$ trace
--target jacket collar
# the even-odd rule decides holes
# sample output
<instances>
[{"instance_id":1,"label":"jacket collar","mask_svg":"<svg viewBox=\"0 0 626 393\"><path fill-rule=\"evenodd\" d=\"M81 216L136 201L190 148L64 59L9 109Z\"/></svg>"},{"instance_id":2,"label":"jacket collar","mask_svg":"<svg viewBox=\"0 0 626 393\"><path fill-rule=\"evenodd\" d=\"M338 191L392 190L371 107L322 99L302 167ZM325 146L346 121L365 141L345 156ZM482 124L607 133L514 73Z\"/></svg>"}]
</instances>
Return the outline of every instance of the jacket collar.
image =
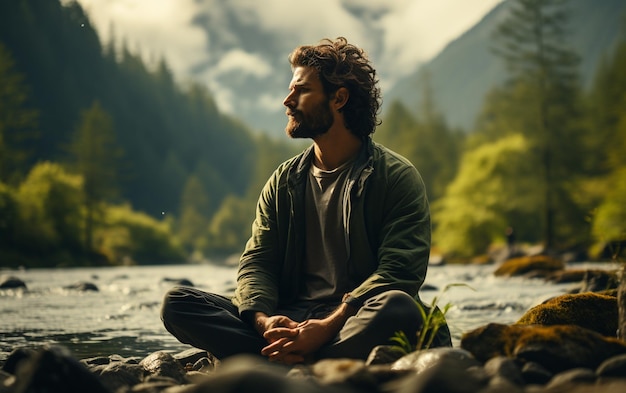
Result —
<instances>
[{"instance_id":1,"label":"jacket collar","mask_svg":"<svg viewBox=\"0 0 626 393\"><path fill-rule=\"evenodd\" d=\"M374 152L374 143L371 137L366 137L349 176L350 182L357 185L357 196L361 195L364 189L366 180L374 170L373 166ZM307 174L311 164L315 146L311 145L300 154L289 170L288 177L293 184L297 183Z\"/></svg>"}]
</instances>

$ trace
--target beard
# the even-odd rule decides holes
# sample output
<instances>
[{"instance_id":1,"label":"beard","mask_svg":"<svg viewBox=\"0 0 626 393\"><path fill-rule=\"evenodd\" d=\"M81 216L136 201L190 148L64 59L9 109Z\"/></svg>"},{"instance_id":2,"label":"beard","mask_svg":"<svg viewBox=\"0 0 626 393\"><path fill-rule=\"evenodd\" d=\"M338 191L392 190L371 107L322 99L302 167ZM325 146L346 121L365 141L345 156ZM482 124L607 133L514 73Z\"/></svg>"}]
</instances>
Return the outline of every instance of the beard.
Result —
<instances>
[{"instance_id":1,"label":"beard","mask_svg":"<svg viewBox=\"0 0 626 393\"><path fill-rule=\"evenodd\" d=\"M327 100L308 113L305 113L301 111L293 110L293 116L289 116L288 122L285 131L292 138L312 138L325 133L330 129L334 121L334 117L329 107L329 101Z\"/></svg>"}]
</instances>

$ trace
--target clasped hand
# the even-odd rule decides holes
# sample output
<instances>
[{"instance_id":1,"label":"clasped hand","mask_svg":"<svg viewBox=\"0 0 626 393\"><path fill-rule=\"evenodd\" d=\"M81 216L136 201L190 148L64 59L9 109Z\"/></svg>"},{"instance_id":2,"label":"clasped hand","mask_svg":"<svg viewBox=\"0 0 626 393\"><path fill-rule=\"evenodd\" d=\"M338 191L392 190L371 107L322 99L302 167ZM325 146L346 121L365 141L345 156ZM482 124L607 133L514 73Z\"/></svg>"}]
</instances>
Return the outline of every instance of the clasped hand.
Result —
<instances>
[{"instance_id":1,"label":"clasped hand","mask_svg":"<svg viewBox=\"0 0 626 393\"><path fill-rule=\"evenodd\" d=\"M269 318L266 325L270 327L263 333L263 337L268 341L269 345L263 348L261 354L268 357L270 361L288 364L293 364L303 362L306 356L314 352L331 339L334 335L325 321L320 319L311 319L298 323L284 316L274 316Z\"/></svg>"}]
</instances>

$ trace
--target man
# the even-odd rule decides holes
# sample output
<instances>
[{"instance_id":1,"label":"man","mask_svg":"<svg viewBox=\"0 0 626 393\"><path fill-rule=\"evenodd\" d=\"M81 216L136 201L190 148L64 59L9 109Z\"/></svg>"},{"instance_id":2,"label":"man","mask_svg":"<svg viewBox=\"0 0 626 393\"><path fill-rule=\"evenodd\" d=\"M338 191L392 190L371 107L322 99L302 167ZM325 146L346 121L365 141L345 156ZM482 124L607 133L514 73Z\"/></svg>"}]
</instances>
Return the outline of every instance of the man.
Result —
<instances>
[{"instance_id":1,"label":"man","mask_svg":"<svg viewBox=\"0 0 626 393\"><path fill-rule=\"evenodd\" d=\"M219 358L241 353L261 354L273 361L290 364L326 357L366 358L374 346L388 344L396 332L403 331L413 343L422 324L417 295L426 275L430 246L430 214L423 182L417 170L406 159L371 141L381 100L375 72L362 50L339 38L335 41L324 40L317 45L296 47L289 58L294 73L284 103L288 120L286 132L291 138L312 138L313 146L279 166L262 189L251 236L240 259L235 296L231 299L190 288L174 288L165 297L161 316L166 328L182 342L207 350ZM444 324L434 345L450 345L449 331Z\"/></svg>"}]
</instances>

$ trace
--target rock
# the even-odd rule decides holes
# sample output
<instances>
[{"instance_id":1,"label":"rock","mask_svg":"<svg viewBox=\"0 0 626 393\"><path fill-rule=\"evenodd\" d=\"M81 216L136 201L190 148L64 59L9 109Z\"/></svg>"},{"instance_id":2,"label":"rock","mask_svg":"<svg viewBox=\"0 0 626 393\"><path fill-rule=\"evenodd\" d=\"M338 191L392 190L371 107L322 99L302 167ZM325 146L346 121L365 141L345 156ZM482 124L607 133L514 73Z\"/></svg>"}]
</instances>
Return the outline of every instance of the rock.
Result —
<instances>
[{"instance_id":1,"label":"rock","mask_svg":"<svg viewBox=\"0 0 626 393\"><path fill-rule=\"evenodd\" d=\"M198 360L191 366L191 370L200 372L205 373L209 373L213 372L216 368L216 363L214 363L207 357L205 357ZM185 368L188 372L189 371L186 366Z\"/></svg>"},{"instance_id":2,"label":"rock","mask_svg":"<svg viewBox=\"0 0 626 393\"><path fill-rule=\"evenodd\" d=\"M20 363L33 357L36 353L35 349L28 348L22 347L24 348L18 348L12 351L9 355L7 359L2 367L2 371L4 371L10 374L16 374L17 369L19 364Z\"/></svg>"},{"instance_id":3,"label":"rock","mask_svg":"<svg viewBox=\"0 0 626 393\"><path fill-rule=\"evenodd\" d=\"M569 393L626 392L626 352L603 360L597 368L571 365L581 357L588 361L596 355L600 357L611 352L606 345L617 341L576 326L543 326L505 325L491 324L484 327L482 332L464 335L461 345L480 339L485 340L480 347L487 348L490 340L496 343L479 361L469 350L462 348L435 348L411 353L393 363L367 365L363 360L349 359L324 359L313 363L287 367L271 363L261 356L240 355L227 358L216 369L211 354L201 350L192 349L173 355L160 351L140 359L136 357L127 358L117 355L90 358L76 361L63 347L36 351L14 350L3 367L16 371L16 376L0 370L0 393L88 392L105 393L229 393L233 392L324 393L428 393L432 392L471 393ZM566 357L570 359L566 369L555 372ZM588 352L573 348L577 337L577 344ZM587 345L601 352L595 354L588 350ZM620 350L626 350L626 344L620 343ZM496 353L495 357L487 357L487 353ZM601 341L594 341L589 338L600 337Z\"/></svg>"},{"instance_id":4,"label":"rock","mask_svg":"<svg viewBox=\"0 0 626 393\"><path fill-rule=\"evenodd\" d=\"M615 356L604 361L596 370L596 374L601 377L626 377L626 354Z\"/></svg>"},{"instance_id":5,"label":"rock","mask_svg":"<svg viewBox=\"0 0 626 393\"><path fill-rule=\"evenodd\" d=\"M232 393L243 392L308 393L348 393L353 391L335 386L322 385L307 378L286 378L287 368L267 362L265 359L248 355L239 355L224 359L219 372L207 377L205 381L196 385L192 385L178 391L171 392L190 393Z\"/></svg>"},{"instance_id":6,"label":"rock","mask_svg":"<svg viewBox=\"0 0 626 393\"><path fill-rule=\"evenodd\" d=\"M11 374L4 371L0 370L0 393L8 393L12 391L10 390L9 390L12 386L15 380L15 377Z\"/></svg>"},{"instance_id":7,"label":"rock","mask_svg":"<svg viewBox=\"0 0 626 393\"><path fill-rule=\"evenodd\" d=\"M576 368L567 370L556 375L552 378L546 386L548 388L554 388L554 387L571 385L574 383L594 383L596 380L596 375L594 371L590 369L586 368Z\"/></svg>"},{"instance_id":8,"label":"rock","mask_svg":"<svg viewBox=\"0 0 626 393\"><path fill-rule=\"evenodd\" d=\"M523 386L525 382L520 369L513 359L502 356L498 356L490 359L485 363L484 368L488 376L493 377L497 376L506 379L516 386Z\"/></svg>"},{"instance_id":9,"label":"rock","mask_svg":"<svg viewBox=\"0 0 626 393\"><path fill-rule=\"evenodd\" d=\"M496 375L490 379L487 388L483 391L491 393L523 393L524 391L523 387L512 382L507 378L500 375Z\"/></svg>"},{"instance_id":10,"label":"rock","mask_svg":"<svg viewBox=\"0 0 626 393\"><path fill-rule=\"evenodd\" d=\"M311 373L321 384L325 385L346 386L344 387L352 386L356 388L368 390L375 390L377 385L377 380L369 371L362 360L352 359L322 359L315 363L311 368Z\"/></svg>"},{"instance_id":11,"label":"rock","mask_svg":"<svg viewBox=\"0 0 626 393\"><path fill-rule=\"evenodd\" d=\"M589 292L584 293L561 295L548 300L542 304L536 306L527 311L517 322L517 324L530 325L534 324L545 325L561 325L574 324L594 331L606 336L615 337L618 323L617 299L615 297Z\"/></svg>"},{"instance_id":12,"label":"rock","mask_svg":"<svg viewBox=\"0 0 626 393\"><path fill-rule=\"evenodd\" d=\"M195 285L189 279L183 278L167 278L167 277L162 279L162 282L177 286L188 286L192 287Z\"/></svg>"},{"instance_id":13,"label":"rock","mask_svg":"<svg viewBox=\"0 0 626 393\"><path fill-rule=\"evenodd\" d=\"M574 325L558 325L550 326L528 325L507 325L492 323L464 334L461 339L461 347L469 351L479 360L484 362L495 356L504 356L515 357L522 361L535 361L554 373L577 367L597 368L606 358L626 353L626 344L617 339L603 336L593 331Z\"/></svg>"},{"instance_id":14,"label":"rock","mask_svg":"<svg viewBox=\"0 0 626 393\"><path fill-rule=\"evenodd\" d=\"M582 281L582 287L579 292L595 292L604 291L617 288L619 283L618 271L594 270L586 271Z\"/></svg>"},{"instance_id":15,"label":"rock","mask_svg":"<svg viewBox=\"0 0 626 393\"><path fill-rule=\"evenodd\" d=\"M546 255L536 255L510 259L504 262L494 271L494 275L499 276L518 276L527 275L532 273L534 277L547 277L556 271L563 270L565 267L564 263L560 260Z\"/></svg>"},{"instance_id":16,"label":"rock","mask_svg":"<svg viewBox=\"0 0 626 393\"><path fill-rule=\"evenodd\" d=\"M144 369L140 366L136 364L129 364L122 361L116 361L104 366L97 367L92 370L95 374L99 376L103 384L111 391L115 391L126 386L133 386L142 382L144 377Z\"/></svg>"},{"instance_id":17,"label":"rock","mask_svg":"<svg viewBox=\"0 0 626 393\"><path fill-rule=\"evenodd\" d=\"M390 364L396 361L402 357L404 353L393 346L387 345L380 345L373 348L368 357L366 361L366 365L385 364Z\"/></svg>"},{"instance_id":18,"label":"rock","mask_svg":"<svg viewBox=\"0 0 626 393\"><path fill-rule=\"evenodd\" d=\"M550 274L546 278L546 280L555 283L559 284L574 283L582 282L588 269L564 269L562 270L556 271Z\"/></svg>"},{"instance_id":19,"label":"rock","mask_svg":"<svg viewBox=\"0 0 626 393\"><path fill-rule=\"evenodd\" d=\"M1 276L0 279L0 289L17 289L21 288L23 289L27 289L25 282L18 278L13 276Z\"/></svg>"},{"instance_id":20,"label":"rock","mask_svg":"<svg viewBox=\"0 0 626 393\"><path fill-rule=\"evenodd\" d=\"M206 373L213 371L219 366L220 362L216 357L207 351L195 348L191 348L182 352L172 355L187 371L192 370L199 371Z\"/></svg>"},{"instance_id":21,"label":"rock","mask_svg":"<svg viewBox=\"0 0 626 393\"><path fill-rule=\"evenodd\" d=\"M393 391L399 393L473 393L481 391L488 384L489 380L484 373L478 372L470 372L472 368L466 370L461 368L451 367L445 362L440 362L418 373L408 376L393 384Z\"/></svg>"},{"instance_id":22,"label":"rock","mask_svg":"<svg viewBox=\"0 0 626 393\"><path fill-rule=\"evenodd\" d=\"M97 376L90 372L85 366L75 359L71 355L64 347L47 347L39 350L32 356L19 364L16 374L16 378L11 393L42 392L54 392L77 393L89 392L96 393L111 393L105 387Z\"/></svg>"},{"instance_id":23,"label":"rock","mask_svg":"<svg viewBox=\"0 0 626 393\"><path fill-rule=\"evenodd\" d=\"M128 390L128 392L137 393L154 393L165 392L165 389L174 389L178 386L175 382L171 380L166 380L162 381L156 380L158 381L153 381L143 382L136 385L132 387L132 390Z\"/></svg>"},{"instance_id":24,"label":"rock","mask_svg":"<svg viewBox=\"0 0 626 393\"><path fill-rule=\"evenodd\" d=\"M163 351L159 351L151 354L144 358L139 364L146 372L152 375L169 377L181 383L184 382L185 371L180 363L169 353Z\"/></svg>"},{"instance_id":25,"label":"rock","mask_svg":"<svg viewBox=\"0 0 626 393\"><path fill-rule=\"evenodd\" d=\"M431 367L443 365L441 367L457 368L461 370L465 370L473 366L479 366L480 364L471 353L464 349L443 347L439 347L420 351L416 351L402 357L391 365L391 370L413 370L417 373L420 373Z\"/></svg>"},{"instance_id":26,"label":"rock","mask_svg":"<svg viewBox=\"0 0 626 393\"><path fill-rule=\"evenodd\" d=\"M88 291L95 291L95 292L99 291L99 288L94 284L90 282L81 282L83 281L66 286L64 286L63 289L68 290L74 290L83 292Z\"/></svg>"},{"instance_id":27,"label":"rock","mask_svg":"<svg viewBox=\"0 0 626 393\"><path fill-rule=\"evenodd\" d=\"M521 369L522 375L526 384L540 384L542 385L548 383L550 379L554 376L554 374L538 363L529 361L524 363Z\"/></svg>"}]
</instances>

